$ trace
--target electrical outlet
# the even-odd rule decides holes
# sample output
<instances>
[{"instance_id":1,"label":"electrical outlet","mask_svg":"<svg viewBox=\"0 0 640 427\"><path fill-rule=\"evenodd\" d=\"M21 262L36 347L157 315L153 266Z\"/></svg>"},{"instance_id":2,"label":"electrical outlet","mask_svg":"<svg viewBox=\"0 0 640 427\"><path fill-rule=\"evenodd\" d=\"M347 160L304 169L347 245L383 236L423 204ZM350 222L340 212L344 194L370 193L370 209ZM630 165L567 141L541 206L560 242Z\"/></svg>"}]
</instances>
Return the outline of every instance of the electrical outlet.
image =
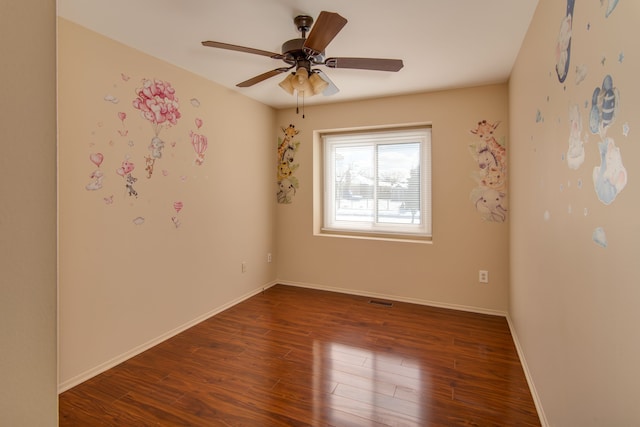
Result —
<instances>
[{"instance_id":1,"label":"electrical outlet","mask_svg":"<svg viewBox=\"0 0 640 427\"><path fill-rule=\"evenodd\" d=\"M480 270L479 273L479 279L478 279L480 283L487 283L489 282L488 275L488 271L484 270Z\"/></svg>"},{"instance_id":2,"label":"electrical outlet","mask_svg":"<svg viewBox=\"0 0 640 427\"><path fill-rule=\"evenodd\" d=\"M270 263L272 262L272 255L273 254L269 253L267 255L267 262Z\"/></svg>"},{"instance_id":3,"label":"electrical outlet","mask_svg":"<svg viewBox=\"0 0 640 427\"><path fill-rule=\"evenodd\" d=\"M241 264L241 269L242 273L245 273L247 270L247 263L243 261Z\"/></svg>"}]
</instances>

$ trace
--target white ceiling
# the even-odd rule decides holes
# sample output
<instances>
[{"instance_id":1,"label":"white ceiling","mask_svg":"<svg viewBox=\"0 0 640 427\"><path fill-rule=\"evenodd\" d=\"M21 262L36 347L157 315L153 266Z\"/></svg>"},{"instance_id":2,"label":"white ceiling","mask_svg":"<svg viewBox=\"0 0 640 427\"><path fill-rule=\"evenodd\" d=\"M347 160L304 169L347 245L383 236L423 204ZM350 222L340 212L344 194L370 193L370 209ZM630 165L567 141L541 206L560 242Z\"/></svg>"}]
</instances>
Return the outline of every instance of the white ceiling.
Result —
<instances>
[{"instance_id":1,"label":"white ceiling","mask_svg":"<svg viewBox=\"0 0 640 427\"><path fill-rule=\"evenodd\" d=\"M305 14L316 18L321 10L337 12L349 21L326 49L326 57L369 57L402 59L405 67L397 73L320 67L341 91L327 98L321 95L305 99L307 105L496 83L507 80L539 0L322 0L58 0L58 15L122 43L211 80L270 106L281 108L294 106L297 100L278 87L283 75L277 76L248 88L236 88L236 84L261 73L286 65L281 61L262 56L201 46L201 40L211 40L280 53L282 42L301 36L292 21L295 16Z\"/></svg>"}]
</instances>

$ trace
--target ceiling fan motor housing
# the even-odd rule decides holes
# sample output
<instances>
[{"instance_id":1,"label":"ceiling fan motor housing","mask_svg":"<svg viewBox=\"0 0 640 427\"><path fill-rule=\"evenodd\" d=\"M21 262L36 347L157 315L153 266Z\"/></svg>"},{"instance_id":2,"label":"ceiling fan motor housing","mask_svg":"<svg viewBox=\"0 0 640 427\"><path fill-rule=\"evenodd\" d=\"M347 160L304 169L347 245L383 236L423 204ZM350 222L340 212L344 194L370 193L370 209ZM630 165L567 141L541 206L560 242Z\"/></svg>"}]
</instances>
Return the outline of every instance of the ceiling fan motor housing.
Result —
<instances>
[{"instance_id":1,"label":"ceiling fan motor housing","mask_svg":"<svg viewBox=\"0 0 640 427\"><path fill-rule=\"evenodd\" d=\"M323 64L325 59L324 52L312 55L307 54L303 49L306 38L297 38L285 42L282 45L281 51L283 56L284 61L291 65L298 65L301 61L305 61L309 62L309 65L314 64Z\"/></svg>"}]
</instances>

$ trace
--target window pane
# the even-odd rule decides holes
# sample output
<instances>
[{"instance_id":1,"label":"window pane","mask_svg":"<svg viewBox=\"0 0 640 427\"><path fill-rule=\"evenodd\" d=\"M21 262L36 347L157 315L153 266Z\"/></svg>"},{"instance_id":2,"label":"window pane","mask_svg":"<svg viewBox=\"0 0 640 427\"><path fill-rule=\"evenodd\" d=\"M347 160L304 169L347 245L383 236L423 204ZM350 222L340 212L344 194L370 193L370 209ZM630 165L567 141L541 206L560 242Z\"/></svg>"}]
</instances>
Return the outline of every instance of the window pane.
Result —
<instances>
[{"instance_id":1,"label":"window pane","mask_svg":"<svg viewBox=\"0 0 640 427\"><path fill-rule=\"evenodd\" d=\"M334 166L336 183L335 184L335 221L370 222L374 220L373 187L373 171L374 147L370 145L356 145L354 146L336 146L334 156L335 162Z\"/></svg>"},{"instance_id":2,"label":"window pane","mask_svg":"<svg viewBox=\"0 0 640 427\"><path fill-rule=\"evenodd\" d=\"M378 214L378 222L390 224L421 224L420 199L420 143L404 143L402 144L384 144L378 145L377 182Z\"/></svg>"}]
</instances>

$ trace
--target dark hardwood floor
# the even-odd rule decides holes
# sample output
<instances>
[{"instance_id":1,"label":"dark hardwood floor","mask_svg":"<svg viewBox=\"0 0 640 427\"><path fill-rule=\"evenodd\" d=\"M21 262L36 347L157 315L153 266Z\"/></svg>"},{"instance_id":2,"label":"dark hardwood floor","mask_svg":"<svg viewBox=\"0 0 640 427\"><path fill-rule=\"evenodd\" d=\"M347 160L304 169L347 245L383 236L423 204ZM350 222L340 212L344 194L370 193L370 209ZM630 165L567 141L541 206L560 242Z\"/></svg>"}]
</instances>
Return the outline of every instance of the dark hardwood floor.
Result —
<instances>
[{"instance_id":1,"label":"dark hardwood floor","mask_svg":"<svg viewBox=\"0 0 640 427\"><path fill-rule=\"evenodd\" d=\"M133 358L61 394L59 398L59 426L66 426L373 426L540 426L539 420L506 320L500 317L394 302L391 307L371 302L371 298L277 285L209 319Z\"/></svg>"}]
</instances>

